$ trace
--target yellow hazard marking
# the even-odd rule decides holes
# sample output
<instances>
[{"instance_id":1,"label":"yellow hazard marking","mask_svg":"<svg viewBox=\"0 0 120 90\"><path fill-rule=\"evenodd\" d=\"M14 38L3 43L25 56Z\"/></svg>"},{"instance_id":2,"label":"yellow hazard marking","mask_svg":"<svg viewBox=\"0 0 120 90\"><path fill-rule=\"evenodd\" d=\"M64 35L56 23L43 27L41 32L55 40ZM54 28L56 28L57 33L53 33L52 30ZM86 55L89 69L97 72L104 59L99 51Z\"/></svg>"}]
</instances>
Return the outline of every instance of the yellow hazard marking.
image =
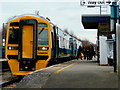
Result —
<instances>
[{"instance_id":1,"label":"yellow hazard marking","mask_svg":"<svg viewBox=\"0 0 120 90\"><path fill-rule=\"evenodd\" d=\"M71 64L67 66L62 68L55 72L53 73L57 74L63 70L75 64L74 62L73 64Z\"/></svg>"}]
</instances>

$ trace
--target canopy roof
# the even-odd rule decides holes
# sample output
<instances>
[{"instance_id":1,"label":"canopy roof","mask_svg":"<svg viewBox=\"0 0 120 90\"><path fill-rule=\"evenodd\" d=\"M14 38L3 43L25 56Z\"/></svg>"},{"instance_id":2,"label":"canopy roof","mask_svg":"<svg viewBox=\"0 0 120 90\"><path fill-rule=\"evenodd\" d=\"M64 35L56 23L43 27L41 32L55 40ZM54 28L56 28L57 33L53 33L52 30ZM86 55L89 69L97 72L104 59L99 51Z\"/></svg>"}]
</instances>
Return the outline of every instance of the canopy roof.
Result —
<instances>
[{"instance_id":1,"label":"canopy roof","mask_svg":"<svg viewBox=\"0 0 120 90\"><path fill-rule=\"evenodd\" d=\"M92 14L88 14L86 15L82 15L82 23L85 29L98 29L98 24L101 23L110 23L110 15L95 15L97 14L93 15L94 14L90 15Z\"/></svg>"}]
</instances>

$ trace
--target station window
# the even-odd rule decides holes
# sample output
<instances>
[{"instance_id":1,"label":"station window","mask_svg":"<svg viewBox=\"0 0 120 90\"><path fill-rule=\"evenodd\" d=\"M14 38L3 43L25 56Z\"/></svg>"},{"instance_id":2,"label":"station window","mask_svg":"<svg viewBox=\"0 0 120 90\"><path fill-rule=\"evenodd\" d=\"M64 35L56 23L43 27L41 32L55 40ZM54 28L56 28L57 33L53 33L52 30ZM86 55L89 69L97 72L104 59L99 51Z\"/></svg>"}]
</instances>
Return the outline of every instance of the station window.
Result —
<instances>
[{"instance_id":1,"label":"station window","mask_svg":"<svg viewBox=\"0 0 120 90\"><path fill-rule=\"evenodd\" d=\"M38 45L48 45L48 30L43 28L44 29L38 29Z\"/></svg>"}]
</instances>

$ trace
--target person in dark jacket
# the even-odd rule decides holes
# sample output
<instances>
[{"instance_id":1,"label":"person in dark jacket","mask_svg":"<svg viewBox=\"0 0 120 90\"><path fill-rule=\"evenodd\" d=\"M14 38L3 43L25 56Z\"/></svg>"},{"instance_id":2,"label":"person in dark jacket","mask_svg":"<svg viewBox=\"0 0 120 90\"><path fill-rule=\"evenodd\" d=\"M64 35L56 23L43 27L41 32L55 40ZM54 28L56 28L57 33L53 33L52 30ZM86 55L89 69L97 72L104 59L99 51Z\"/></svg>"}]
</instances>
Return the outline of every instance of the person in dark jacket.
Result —
<instances>
[{"instance_id":1,"label":"person in dark jacket","mask_svg":"<svg viewBox=\"0 0 120 90\"><path fill-rule=\"evenodd\" d=\"M84 45L83 47L83 51L84 59L88 58L87 57L87 51Z\"/></svg>"}]
</instances>

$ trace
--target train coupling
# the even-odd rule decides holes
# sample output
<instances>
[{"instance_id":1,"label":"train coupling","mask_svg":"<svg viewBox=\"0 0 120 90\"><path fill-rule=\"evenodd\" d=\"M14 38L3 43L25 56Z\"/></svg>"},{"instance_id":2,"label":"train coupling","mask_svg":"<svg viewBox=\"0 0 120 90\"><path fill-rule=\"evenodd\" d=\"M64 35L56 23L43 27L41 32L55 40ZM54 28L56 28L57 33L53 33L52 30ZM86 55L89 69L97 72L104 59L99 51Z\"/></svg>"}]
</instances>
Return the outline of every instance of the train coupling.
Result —
<instances>
[{"instance_id":1,"label":"train coupling","mask_svg":"<svg viewBox=\"0 0 120 90\"><path fill-rule=\"evenodd\" d=\"M29 60L21 60L19 66L20 71L35 71L35 61Z\"/></svg>"}]
</instances>

